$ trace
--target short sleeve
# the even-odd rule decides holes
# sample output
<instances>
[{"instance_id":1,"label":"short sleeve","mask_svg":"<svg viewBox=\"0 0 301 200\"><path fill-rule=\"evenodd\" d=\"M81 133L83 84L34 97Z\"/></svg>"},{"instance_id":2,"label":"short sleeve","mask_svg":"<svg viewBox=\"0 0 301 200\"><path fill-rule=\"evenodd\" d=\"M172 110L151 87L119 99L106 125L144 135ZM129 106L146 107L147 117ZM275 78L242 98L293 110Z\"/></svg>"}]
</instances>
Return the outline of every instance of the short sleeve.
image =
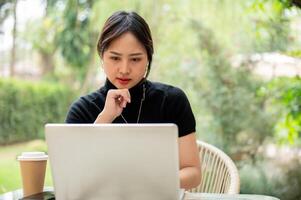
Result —
<instances>
[{"instance_id":1,"label":"short sleeve","mask_svg":"<svg viewBox=\"0 0 301 200\"><path fill-rule=\"evenodd\" d=\"M175 87L173 87L169 89L166 103L165 107L166 109L166 115L168 119L168 121L175 123L178 127L179 131L179 137L181 137L187 135L196 131L195 125L196 126L195 118L193 113L188 99L184 92L180 89Z\"/></svg>"},{"instance_id":2,"label":"short sleeve","mask_svg":"<svg viewBox=\"0 0 301 200\"><path fill-rule=\"evenodd\" d=\"M71 105L69 110L67 114L65 122L68 123L91 123L95 122L93 120L94 116L93 118L90 107L89 102L85 101L86 100L82 97L79 99Z\"/></svg>"}]
</instances>

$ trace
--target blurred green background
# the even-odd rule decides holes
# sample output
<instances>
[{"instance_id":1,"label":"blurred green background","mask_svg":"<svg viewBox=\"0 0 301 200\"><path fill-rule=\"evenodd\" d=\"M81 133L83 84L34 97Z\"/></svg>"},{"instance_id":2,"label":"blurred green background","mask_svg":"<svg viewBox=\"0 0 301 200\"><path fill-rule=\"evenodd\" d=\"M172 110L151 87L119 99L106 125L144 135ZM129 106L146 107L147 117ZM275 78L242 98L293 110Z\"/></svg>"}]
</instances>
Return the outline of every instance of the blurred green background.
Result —
<instances>
[{"instance_id":1,"label":"blurred green background","mask_svg":"<svg viewBox=\"0 0 301 200\"><path fill-rule=\"evenodd\" d=\"M21 187L20 175L16 156L25 150L38 150L47 151L43 129L45 122L63 122L70 103L81 95L99 89L105 79L96 50L97 38L104 22L114 11L120 10L135 11L144 17L149 24L153 35L155 51L154 59L149 79L176 85L185 91L191 103L197 122L197 132L198 138L219 147L231 157L239 168L241 180L241 193L251 193L272 195L285 200L301 200L301 194L301 63L301 2L297 0L147 0L132 0L114 1L91 0L0 0L0 7L0 194ZM52 185L50 171L48 167L45 185Z\"/></svg>"}]
</instances>

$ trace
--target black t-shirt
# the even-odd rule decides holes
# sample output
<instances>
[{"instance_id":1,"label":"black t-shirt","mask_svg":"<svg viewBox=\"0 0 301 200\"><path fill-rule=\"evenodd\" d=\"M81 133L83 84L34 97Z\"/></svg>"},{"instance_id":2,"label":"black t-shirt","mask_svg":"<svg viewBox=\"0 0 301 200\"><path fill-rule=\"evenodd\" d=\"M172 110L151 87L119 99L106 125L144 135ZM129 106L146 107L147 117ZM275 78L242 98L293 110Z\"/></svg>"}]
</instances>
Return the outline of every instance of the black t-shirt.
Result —
<instances>
[{"instance_id":1,"label":"black t-shirt","mask_svg":"<svg viewBox=\"0 0 301 200\"><path fill-rule=\"evenodd\" d=\"M123 116L128 123L137 123L137 121L141 99L143 95L143 84L146 89L145 92L145 99L142 104L140 117L139 119L139 123L175 123L178 127L179 133L179 137L195 132L195 119L189 102L184 92L179 88L164 84L152 82L144 80L137 85L129 90L131 97L131 103L127 104L122 113ZM94 123L99 113L103 110L108 90L117 88L109 81L107 79L105 85L98 90L85 96L83 96L73 103L67 115L66 123ZM111 123L125 123L125 121L120 115Z\"/></svg>"}]
</instances>

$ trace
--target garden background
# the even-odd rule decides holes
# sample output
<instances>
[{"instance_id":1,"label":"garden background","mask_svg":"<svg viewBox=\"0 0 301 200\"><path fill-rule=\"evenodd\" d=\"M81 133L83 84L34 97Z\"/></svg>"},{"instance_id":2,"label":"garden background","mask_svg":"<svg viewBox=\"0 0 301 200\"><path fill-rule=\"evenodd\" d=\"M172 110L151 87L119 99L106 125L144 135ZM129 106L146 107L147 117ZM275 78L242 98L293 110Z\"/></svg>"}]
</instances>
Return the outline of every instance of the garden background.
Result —
<instances>
[{"instance_id":1,"label":"garden background","mask_svg":"<svg viewBox=\"0 0 301 200\"><path fill-rule=\"evenodd\" d=\"M103 83L105 79L96 50L97 39L104 21L116 10L136 11L146 19L150 26L153 35L155 52L149 80L160 81L180 87L185 91L190 101L196 118L198 139L211 143L225 151L235 162L239 169L241 181L241 193L251 193L272 195L285 200L301 200L301 60L301 2L297 0L127 0L120 1L89 0L0 0L0 194L21 187L19 168L16 158L22 151L33 150L48 151L44 139L44 123L63 122L70 104L81 95L98 89ZM52 185L50 168L47 169L46 185Z\"/></svg>"}]
</instances>

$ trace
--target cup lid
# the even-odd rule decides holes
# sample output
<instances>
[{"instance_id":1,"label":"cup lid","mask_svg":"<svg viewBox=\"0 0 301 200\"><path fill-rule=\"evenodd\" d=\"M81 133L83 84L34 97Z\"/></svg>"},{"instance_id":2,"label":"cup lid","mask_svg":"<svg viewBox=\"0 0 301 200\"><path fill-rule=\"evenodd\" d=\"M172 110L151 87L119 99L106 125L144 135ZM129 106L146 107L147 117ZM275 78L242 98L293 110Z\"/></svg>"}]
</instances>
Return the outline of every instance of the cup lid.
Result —
<instances>
[{"instance_id":1,"label":"cup lid","mask_svg":"<svg viewBox=\"0 0 301 200\"><path fill-rule=\"evenodd\" d=\"M32 161L46 160L48 159L48 155L47 155L43 152L21 152L23 153L19 156L18 157L17 159L20 160L34 160Z\"/></svg>"}]
</instances>

